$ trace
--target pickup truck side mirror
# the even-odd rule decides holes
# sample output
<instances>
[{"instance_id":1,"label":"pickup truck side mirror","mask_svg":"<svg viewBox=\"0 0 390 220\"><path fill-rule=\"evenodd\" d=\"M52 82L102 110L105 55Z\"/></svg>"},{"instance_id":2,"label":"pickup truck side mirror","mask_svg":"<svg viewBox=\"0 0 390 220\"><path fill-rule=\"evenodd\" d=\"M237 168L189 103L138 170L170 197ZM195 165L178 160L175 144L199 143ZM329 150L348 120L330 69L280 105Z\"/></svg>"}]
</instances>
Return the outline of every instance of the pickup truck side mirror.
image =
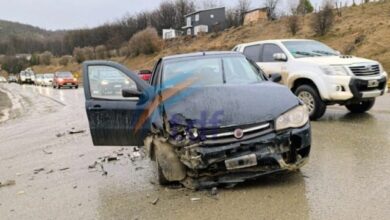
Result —
<instances>
[{"instance_id":1,"label":"pickup truck side mirror","mask_svg":"<svg viewBox=\"0 0 390 220\"><path fill-rule=\"evenodd\" d=\"M283 53L276 53L272 55L274 56L273 57L275 61L279 61L286 62L288 60L286 55Z\"/></svg>"},{"instance_id":2,"label":"pickup truck side mirror","mask_svg":"<svg viewBox=\"0 0 390 220\"><path fill-rule=\"evenodd\" d=\"M126 98L133 98L131 97L139 98L143 95L142 92L139 91L134 89L123 89L122 92L122 96Z\"/></svg>"},{"instance_id":3,"label":"pickup truck side mirror","mask_svg":"<svg viewBox=\"0 0 390 220\"><path fill-rule=\"evenodd\" d=\"M282 80L282 76L278 73L273 73L275 74L270 74L270 78L269 76L270 81L277 83L281 81Z\"/></svg>"}]
</instances>

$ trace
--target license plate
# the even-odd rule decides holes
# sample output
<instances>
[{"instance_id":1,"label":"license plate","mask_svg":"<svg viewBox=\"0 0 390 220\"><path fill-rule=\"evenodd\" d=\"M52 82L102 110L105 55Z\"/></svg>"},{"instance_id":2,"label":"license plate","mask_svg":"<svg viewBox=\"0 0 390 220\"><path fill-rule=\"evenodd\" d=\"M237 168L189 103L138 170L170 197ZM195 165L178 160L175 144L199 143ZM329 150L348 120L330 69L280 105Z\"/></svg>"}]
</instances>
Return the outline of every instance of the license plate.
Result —
<instances>
[{"instance_id":1,"label":"license plate","mask_svg":"<svg viewBox=\"0 0 390 220\"><path fill-rule=\"evenodd\" d=\"M379 86L379 81L377 80L369 80L368 83L367 87L370 88L374 88Z\"/></svg>"},{"instance_id":2,"label":"license plate","mask_svg":"<svg viewBox=\"0 0 390 220\"><path fill-rule=\"evenodd\" d=\"M72 85L72 83L67 83L67 85Z\"/></svg>"},{"instance_id":3,"label":"license plate","mask_svg":"<svg viewBox=\"0 0 390 220\"><path fill-rule=\"evenodd\" d=\"M257 165L257 159L256 154L249 154L251 155L247 155L231 159L225 160L225 165L228 171L229 170L239 169L255 166Z\"/></svg>"}]
</instances>

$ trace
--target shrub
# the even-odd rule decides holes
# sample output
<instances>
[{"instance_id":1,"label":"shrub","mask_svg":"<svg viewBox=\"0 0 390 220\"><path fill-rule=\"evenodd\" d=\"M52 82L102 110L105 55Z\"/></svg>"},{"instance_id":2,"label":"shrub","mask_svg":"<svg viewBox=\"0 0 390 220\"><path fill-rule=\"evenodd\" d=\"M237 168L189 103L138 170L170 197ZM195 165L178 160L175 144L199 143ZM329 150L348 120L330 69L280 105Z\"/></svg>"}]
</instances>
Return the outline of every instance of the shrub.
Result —
<instances>
[{"instance_id":1,"label":"shrub","mask_svg":"<svg viewBox=\"0 0 390 220\"><path fill-rule=\"evenodd\" d=\"M156 29L152 28L146 28L146 29L137 33L130 39L129 44L129 52L130 56L137 56L141 54L152 54L161 50L163 41L161 39L158 35Z\"/></svg>"},{"instance_id":2,"label":"shrub","mask_svg":"<svg viewBox=\"0 0 390 220\"><path fill-rule=\"evenodd\" d=\"M51 64L51 60L53 56L51 52L47 51L46 51L39 56L39 60L40 64L46 65L50 65Z\"/></svg>"},{"instance_id":3,"label":"shrub","mask_svg":"<svg viewBox=\"0 0 390 220\"><path fill-rule=\"evenodd\" d=\"M73 56L75 60L77 63L81 63L85 61L85 57L83 53L83 50L81 48L77 47L75 48L74 48L73 52Z\"/></svg>"},{"instance_id":4,"label":"shrub","mask_svg":"<svg viewBox=\"0 0 390 220\"><path fill-rule=\"evenodd\" d=\"M287 24L288 31L294 36L296 35L296 34L300 29L299 16L297 15L292 15L288 17Z\"/></svg>"},{"instance_id":5,"label":"shrub","mask_svg":"<svg viewBox=\"0 0 390 220\"><path fill-rule=\"evenodd\" d=\"M96 47L95 50L96 59L106 59L107 57L107 50L106 46L102 45L100 45Z\"/></svg>"},{"instance_id":6,"label":"shrub","mask_svg":"<svg viewBox=\"0 0 390 220\"><path fill-rule=\"evenodd\" d=\"M322 36L326 34L331 28L333 25L334 18L333 7L331 3L327 2L324 6L322 10L318 12L313 15L313 20L311 24L311 26L313 30L317 35Z\"/></svg>"},{"instance_id":7,"label":"shrub","mask_svg":"<svg viewBox=\"0 0 390 220\"><path fill-rule=\"evenodd\" d=\"M72 56L62 56L59 61L59 64L65 66L66 66L71 62L72 58Z\"/></svg>"}]
</instances>

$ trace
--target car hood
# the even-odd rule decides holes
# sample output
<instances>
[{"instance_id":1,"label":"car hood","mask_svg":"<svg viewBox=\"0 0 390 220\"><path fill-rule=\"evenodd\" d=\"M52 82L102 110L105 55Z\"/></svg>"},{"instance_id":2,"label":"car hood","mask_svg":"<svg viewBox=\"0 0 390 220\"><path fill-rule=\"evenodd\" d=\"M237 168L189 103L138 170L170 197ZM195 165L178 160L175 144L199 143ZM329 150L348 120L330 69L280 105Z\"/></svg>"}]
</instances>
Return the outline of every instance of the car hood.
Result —
<instances>
[{"instance_id":1,"label":"car hood","mask_svg":"<svg viewBox=\"0 0 390 220\"><path fill-rule=\"evenodd\" d=\"M340 56L329 56L317 57L313 57L297 58L297 61L306 62L315 64L319 64L320 63L326 65L350 65L362 63L373 63L378 64L378 62L373 60L351 56L346 56L342 55Z\"/></svg>"},{"instance_id":2,"label":"car hood","mask_svg":"<svg viewBox=\"0 0 390 220\"><path fill-rule=\"evenodd\" d=\"M168 100L163 104L166 115L170 123L186 125L193 124L192 126L198 128L208 128L225 127L239 125L244 125L264 122L273 120L282 114L296 106L299 105L299 99L286 87L269 81L260 83L247 85L234 85L212 86L190 88L177 94Z\"/></svg>"}]
</instances>

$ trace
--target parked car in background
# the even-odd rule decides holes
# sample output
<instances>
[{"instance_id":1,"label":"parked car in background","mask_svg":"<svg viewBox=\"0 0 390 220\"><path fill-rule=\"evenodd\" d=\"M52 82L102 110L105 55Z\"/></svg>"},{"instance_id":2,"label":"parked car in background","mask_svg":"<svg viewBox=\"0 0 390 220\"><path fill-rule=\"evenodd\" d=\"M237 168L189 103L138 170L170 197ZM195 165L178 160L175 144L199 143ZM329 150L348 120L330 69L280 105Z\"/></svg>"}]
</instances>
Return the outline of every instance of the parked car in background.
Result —
<instances>
[{"instance_id":1,"label":"parked car in background","mask_svg":"<svg viewBox=\"0 0 390 220\"><path fill-rule=\"evenodd\" d=\"M54 89L55 88L61 89L63 87L78 88L79 84L78 85L78 80L75 78L71 72L55 72L52 85Z\"/></svg>"},{"instance_id":2,"label":"parked car in background","mask_svg":"<svg viewBox=\"0 0 390 220\"><path fill-rule=\"evenodd\" d=\"M7 83L7 81L5 77L1 76L0 77L0 83Z\"/></svg>"},{"instance_id":3,"label":"parked car in background","mask_svg":"<svg viewBox=\"0 0 390 220\"><path fill-rule=\"evenodd\" d=\"M381 64L377 61L345 55L343 55L324 44L320 42L312 40L302 40L292 39L290 40L269 40L237 45L233 50L241 52L250 59L257 63L267 74L276 73L281 73L282 77L282 83L289 87L306 105L310 113L310 119L317 119L322 117L326 110L327 105L331 105L336 104L345 105L348 110L354 113L360 113L365 112L371 109L375 102L375 98L384 94L387 90L387 74Z\"/></svg>"},{"instance_id":4,"label":"parked car in background","mask_svg":"<svg viewBox=\"0 0 390 220\"><path fill-rule=\"evenodd\" d=\"M17 77L16 76L12 74L13 75L9 75L8 79L8 83L17 83Z\"/></svg>"},{"instance_id":5,"label":"parked car in background","mask_svg":"<svg viewBox=\"0 0 390 220\"><path fill-rule=\"evenodd\" d=\"M141 79L125 67L117 63L106 61L88 61L83 63L85 102L92 140L95 146L145 146L149 156L156 162L156 171L160 185L178 181L190 188L212 187L221 184L234 184L279 171L297 170L308 161L311 145L311 130L308 113L302 102L287 87L274 83L281 79L280 74L274 74L269 80L257 65L248 61L242 54L233 52L204 52L165 57L159 60L154 69L150 84ZM99 89L101 82L112 80L130 82L118 92L115 88L112 92L101 93Z\"/></svg>"},{"instance_id":6,"label":"parked car in background","mask_svg":"<svg viewBox=\"0 0 390 220\"><path fill-rule=\"evenodd\" d=\"M19 84L34 84L35 80L35 76L34 72L30 69L26 69L26 70L20 72L19 77Z\"/></svg>"},{"instance_id":7,"label":"parked car in background","mask_svg":"<svg viewBox=\"0 0 390 220\"><path fill-rule=\"evenodd\" d=\"M34 85L38 86L42 86L43 80L43 74L36 74L35 77Z\"/></svg>"},{"instance_id":8,"label":"parked car in background","mask_svg":"<svg viewBox=\"0 0 390 220\"><path fill-rule=\"evenodd\" d=\"M140 70L138 73L139 77L144 80L149 82L150 78L151 78L152 72L149 70Z\"/></svg>"},{"instance_id":9,"label":"parked car in background","mask_svg":"<svg viewBox=\"0 0 390 220\"><path fill-rule=\"evenodd\" d=\"M43 77L42 86L52 86L53 84L54 74L52 73L47 73L43 74Z\"/></svg>"}]
</instances>

